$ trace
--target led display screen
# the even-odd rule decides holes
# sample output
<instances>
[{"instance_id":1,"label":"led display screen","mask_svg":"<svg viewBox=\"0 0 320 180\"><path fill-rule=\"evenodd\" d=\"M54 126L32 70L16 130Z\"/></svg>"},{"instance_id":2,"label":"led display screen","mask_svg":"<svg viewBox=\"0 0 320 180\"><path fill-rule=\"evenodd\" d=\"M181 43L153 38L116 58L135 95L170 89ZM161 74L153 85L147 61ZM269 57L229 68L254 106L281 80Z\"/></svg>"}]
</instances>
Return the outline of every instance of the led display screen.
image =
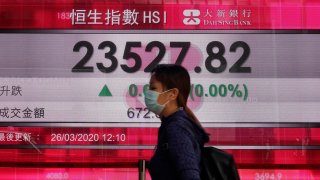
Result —
<instances>
[{"instance_id":1,"label":"led display screen","mask_svg":"<svg viewBox=\"0 0 320 180\"><path fill-rule=\"evenodd\" d=\"M159 64L178 64L184 66L192 76L188 104L211 136L208 145L217 147L233 154L242 179L268 180L293 179L320 179L320 133L319 129L320 103L320 50L320 20L320 3L309 0L296 2L280 1L171 1L131 1L119 3L106 1L27 1L0 1L0 156L0 179L138 179L138 161L142 159L149 160L154 153L160 119L144 105L144 91L149 88L150 71Z\"/></svg>"}]
</instances>

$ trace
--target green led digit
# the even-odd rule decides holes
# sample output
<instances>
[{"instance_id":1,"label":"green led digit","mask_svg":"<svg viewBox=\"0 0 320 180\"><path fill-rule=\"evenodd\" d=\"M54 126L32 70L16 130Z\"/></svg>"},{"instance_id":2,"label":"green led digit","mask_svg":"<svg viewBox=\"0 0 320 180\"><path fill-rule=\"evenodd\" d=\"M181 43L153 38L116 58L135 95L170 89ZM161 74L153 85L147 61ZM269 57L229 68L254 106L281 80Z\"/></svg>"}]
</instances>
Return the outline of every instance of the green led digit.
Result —
<instances>
[{"instance_id":1,"label":"green led digit","mask_svg":"<svg viewBox=\"0 0 320 180\"><path fill-rule=\"evenodd\" d=\"M222 97L226 97L227 93L227 89L226 85L222 84L219 86L219 95Z\"/></svg>"},{"instance_id":2,"label":"green led digit","mask_svg":"<svg viewBox=\"0 0 320 180\"><path fill-rule=\"evenodd\" d=\"M211 84L209 88L209 93L211 97L216 97L218 93L217 86L215 84Z\"/></svg>"},{"instance_id":3,"label":"green led digit","mask_svg":"<svg viewBox=\"0 0 320 180\"><path fill-rule=\"evenodd\" d=\"M195 95L199 97L202 97L203 95L203 86L201 84L197 84L195 87Z\"/></svg>"},{"instance_id":4,"label":"green led digit","mask_svg":"<svg viewBox=\"0 0 320 180\"><path fill-rule=\"evenodd\" d=\"M135 84L131 84L129 87L129 95L132 97L136 97L138 93L138 89L136 85Z\"/></svg>"}]
</instances>

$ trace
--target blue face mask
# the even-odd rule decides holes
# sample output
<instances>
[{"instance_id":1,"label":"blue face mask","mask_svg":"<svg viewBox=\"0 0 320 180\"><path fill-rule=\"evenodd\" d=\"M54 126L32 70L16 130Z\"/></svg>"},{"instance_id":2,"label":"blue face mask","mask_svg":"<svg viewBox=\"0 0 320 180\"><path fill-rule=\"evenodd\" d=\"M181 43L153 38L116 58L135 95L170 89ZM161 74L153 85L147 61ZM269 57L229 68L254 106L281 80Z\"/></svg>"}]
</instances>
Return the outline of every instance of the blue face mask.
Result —
<instances>
[{"instance_id":1,"label":"blue face mask","mask_svg":"<svg viewBox=\"0 0 320 180\"><path fill-rule=\"evenodd\" d=\"M158 115L162 112L165 107L166 104L170 102L170 100L169 100L165 103L163 105L159 104L157 100L158 100L159 95L169 91L172 89L168 89L170 90L165 91L161 93L160 93L156 91L150 90L146 90L145 95L145 103L147 108L152 112Z\"/></svg>"}]
</instances>

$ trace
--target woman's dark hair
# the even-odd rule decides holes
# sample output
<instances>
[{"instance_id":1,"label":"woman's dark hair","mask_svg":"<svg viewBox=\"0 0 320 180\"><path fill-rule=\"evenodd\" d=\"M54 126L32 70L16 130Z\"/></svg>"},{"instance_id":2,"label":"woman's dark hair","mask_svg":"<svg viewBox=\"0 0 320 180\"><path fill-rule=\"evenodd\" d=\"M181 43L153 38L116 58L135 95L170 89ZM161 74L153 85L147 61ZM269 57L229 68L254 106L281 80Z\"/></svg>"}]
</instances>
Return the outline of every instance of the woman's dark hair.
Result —
<instances>
[{"instance_id":1,"label":"woman's dark hair","mask_svg":"<svg viewBox=\"0 0 320 180\"><path fill-rule=\"evenodd\" d=\"M165 89L166 90L174 88L176 88L179 90L179 94L177 99L177 103L179 107L183 107L188 116L197 124L201 127L202 127L199 121L192 111L187 107L187 101L189 96L190 90L190 76L187 70L183 67L179 65L169 64L160 64L153 69L151 73L154 75L155 79L162 83Z\"/></svg>"}]
</instances>

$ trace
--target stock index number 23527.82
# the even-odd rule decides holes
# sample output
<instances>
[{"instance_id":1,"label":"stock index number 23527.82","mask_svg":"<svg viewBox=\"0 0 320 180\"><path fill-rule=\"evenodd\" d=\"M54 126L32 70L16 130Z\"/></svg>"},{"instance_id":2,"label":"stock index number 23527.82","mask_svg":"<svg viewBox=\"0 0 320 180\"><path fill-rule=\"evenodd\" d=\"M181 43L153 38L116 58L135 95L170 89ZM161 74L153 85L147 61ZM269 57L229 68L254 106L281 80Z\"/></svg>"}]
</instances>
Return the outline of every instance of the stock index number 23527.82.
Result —
<instances>
[{"instance_id":1,"label":"stock index number 23527.82","mask_svg":"<svg viewBox=\"0 0 320 180\"><path fill-rule=\"evenodd\" d=\"M127 73L134 73L141 70L142 72L142 61L150 61L143 70L145 72L149 72L163 60L167 51L173 48L179 48L180 50L178 55L174 63L180 65L184 62L191 46L191 42L170 42L168 47L163 43L159 41L152 41L143 46L141 41L129 41L131 42L126 42L122 57L124 61L132 60L129 66L127 63L119 64L122 70ZM211 73L221 73L225 71L228 65L226 57L225 58L226 49L225 45L219 41L211 41L206 46L206 54L202 56L205 57L205 69ZM117 45L111 41L103 41L98 46L98 51L105 51L103 62L96 62L96 68L103 73L109 73L114 72L117 68L119 63L117 57L115 56L117 52ZM249 58L250 54L250 47L245 41L236 41L230 45L229 52L234 54L238 49L242 49L242 53L240 57L236 59L234 63L230 65L229 70L230 73L251 73L251 67L244 65ZM89 41L78 41L73 48L73 52L80 52L80 49L84 48L87 50L84 56L76 63L72 69L72 72L94 72L94 67L86 64L92 59L94 52L94 46ZM153 59L147 59L137 52L133 51L137 48L144 48L144 53L151 53L155 48L157 53ZM201 67L197 66L195 70L198 74ZM217 61L219 65L213 65L214 61ZM109 63L109 66L104 65Z\"/></svg>"}]
</instances>

